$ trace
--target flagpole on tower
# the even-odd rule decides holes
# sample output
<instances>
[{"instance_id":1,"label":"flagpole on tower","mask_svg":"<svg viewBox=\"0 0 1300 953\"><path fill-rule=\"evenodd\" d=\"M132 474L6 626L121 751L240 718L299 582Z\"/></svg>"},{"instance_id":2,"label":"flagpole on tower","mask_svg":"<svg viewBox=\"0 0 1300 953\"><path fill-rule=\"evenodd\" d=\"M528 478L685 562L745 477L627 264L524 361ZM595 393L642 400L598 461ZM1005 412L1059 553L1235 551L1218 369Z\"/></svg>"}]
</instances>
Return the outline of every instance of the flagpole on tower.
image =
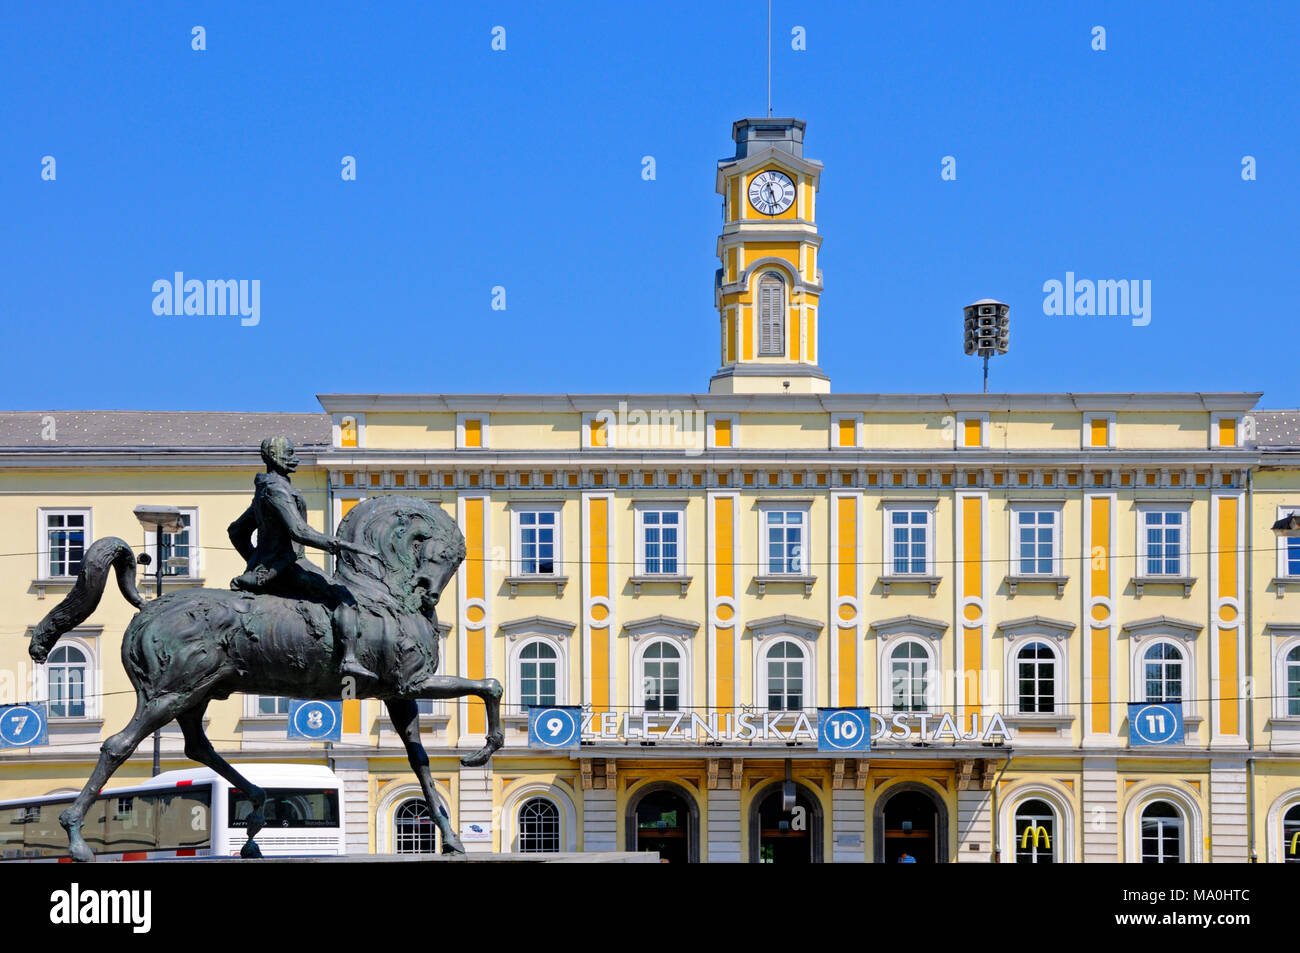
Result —
<instances>
[{"instance_id":1,"label":"flagpole on tower","mask_svg":"<svg viewBox=\"0 0 1300 953\"><path fill-rule=\"evenodd\" d=\"M771 92L771 22L772 0L768 0L767 63L767 116L772 117Z\"/></svg>"}]
</instances>

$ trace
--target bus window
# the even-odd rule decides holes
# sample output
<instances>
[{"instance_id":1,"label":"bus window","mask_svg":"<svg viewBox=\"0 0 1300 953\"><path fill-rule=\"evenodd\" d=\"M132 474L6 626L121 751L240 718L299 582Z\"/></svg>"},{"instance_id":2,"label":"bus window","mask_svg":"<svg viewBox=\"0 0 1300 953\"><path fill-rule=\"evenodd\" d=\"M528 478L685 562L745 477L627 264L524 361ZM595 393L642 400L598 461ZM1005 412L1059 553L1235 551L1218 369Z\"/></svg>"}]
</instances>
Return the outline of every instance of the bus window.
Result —
<instances>
[{"instance_id":1,"label":"bus window","mask_svg":"<svg viewBox=\"0 0 1300 953\"><path fill-rule=\"evenodd\" d=\"M334 789L307 789L273 788L266 790L267 798L264 813L267 828L322 828L339 826L338 790ZM229 827L234 828L248 827L247 818L252 811L251 801L242 793L232 789L229 796Z\"/></svg>"},{"instance_id":2,"label":"bus window","mask_svg":"<svg viewBox=\"0 0 1300 953\"><path fill-rule=\"evenodd\" d=\"M29 857L68 856L68 835L58 821L59 814L70 806L71 801L60 801L27 806L24 827L24 843L25 855ZM104 850L104 805L102 801L92 802L84 817L82 833L88 847L96 853Z\"/></svg>"},{"instance_id":3,"label":"bus window","mask_svg":"<svg viewBox=\"0 0 1300 953\"><path fill-rule=\"evenodd\" d=\"M27 807L20 806L0 809L0 859L14 859L24 856L24 826Z\"/></svg>"},{"instance_id":4,"label":"bus window","mask_svg":"<svg viewBox=\"0 0 1300 953\"><path fill-rule=\"evenodd\" d=\"M118 796L110 794L100 799L105 802L106 818L105 851L111 853L119 853L149 851L155 849L156 843L155 831L156 795L148 794L138 794L126 796Z\"/></svg>"},{"instance_id":5,"label":"bus window","mask_svg":"<svg viewBox=\"0 0 1300 953\"><path fill-rule=\"evenodd\" d=\"M157 848L161 850L191 849L209 846L211 836L211 785L197 785L158 794Z\"/></svg>"}]
</instances>

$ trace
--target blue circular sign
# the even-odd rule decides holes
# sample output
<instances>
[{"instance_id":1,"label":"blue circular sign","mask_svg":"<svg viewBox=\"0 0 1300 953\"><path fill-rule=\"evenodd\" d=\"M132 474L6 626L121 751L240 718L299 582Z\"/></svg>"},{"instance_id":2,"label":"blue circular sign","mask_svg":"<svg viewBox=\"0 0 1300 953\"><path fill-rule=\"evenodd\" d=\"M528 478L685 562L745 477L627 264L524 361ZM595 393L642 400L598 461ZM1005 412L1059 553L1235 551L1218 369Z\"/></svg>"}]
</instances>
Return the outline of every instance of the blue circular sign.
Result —
<instances>
[{"instance_id":1,"label":"blue circular sign","mask_svg":"<svg viewBox=\"0 0 1300 953\"><path fill-rule=\"evenodd\" d=\"M13 747L23 747L31 745L41 737L44 721L41 712L36 708L25 705L16 705L4 709L0 714L0 744Z\"/></svg>"},{"instance_id":2,"label":"blue circular sign","mask_svg":"<svg viewBox=\"0 0 1300 953\"><path fill-rule=\"evenodd\" d=\"M1179 730L1179 716L1170 706L1159 704L1150 704L1139 709L1133 718L1132 730L1139 739L1148 744L1164 744L1176 738Z\"/></svg>"},{"instance_id":3,"label":"blue circular sign","mask_svg":"<svg viewBox=\"0 0 1300 953\"><path fill-rule=\"evenodd\" d=\"M850 710L838 710L823 718L819 727L820 748L834 750L861 750L870 734L868 719L858 712Z\"/></svg>"},{"instance_id":4,"label":"blue circular sign","mask_svg":"<svg viewBox=\"0 0 1300 953\"><path fill-rule=\"evenodd\" d=\"M294 714L294 727L296 732L305 738L314 739L324 739L329 737L335 730L337 720L333 707L323 702L313 701L299 705Z\"/></svg>"},{"instance_id":5,"label":"blue circular sign","mask_svg":"<svg viewBox=\"0 0 1300 953\"><path fill-rule=\"evenodd\" d=\"M539 743L552 747L566 747L577 743L580 723L574 712L558 708L547 708L538 710L534 718L534 735Z\"/></svg>"}]
</instances>

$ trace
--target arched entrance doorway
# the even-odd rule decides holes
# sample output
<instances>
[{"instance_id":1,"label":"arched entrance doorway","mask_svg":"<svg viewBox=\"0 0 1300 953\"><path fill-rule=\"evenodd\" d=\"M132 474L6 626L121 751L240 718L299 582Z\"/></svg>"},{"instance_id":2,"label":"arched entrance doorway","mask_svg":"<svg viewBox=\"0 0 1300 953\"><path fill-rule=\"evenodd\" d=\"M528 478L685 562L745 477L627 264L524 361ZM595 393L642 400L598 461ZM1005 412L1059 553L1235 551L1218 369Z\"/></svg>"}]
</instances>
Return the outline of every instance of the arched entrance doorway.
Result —
<instances>
[{"instance_id":1,"label":"arched entrance doorway","mask_svg":"<svg viewBox=\"0 0 1300 953\"><path fill-rule=\"evenodd\" d=\"M874 821L874 860L879 863L898 863L906 855L918 863L939 863L948 861L948 819L945 804L922 784L906 783L891 789L876 805Z\"/></svg>"},{"instance_id":2,"label":"arched entrance doorway","mask_svg":"<svg viewBox=\"0 0 1300 953\"><path fill-rule=\"evenodd\" d=\"M795 784L795 802L793 810L785 811L783 805L783 782L777 782L762 789L751 802L749 821L750 862L783 864L787 865L817 863L823 862L822 812L819 799L803 784Z\"/></svg>"},{"instance_id":3,"label":"arched entrance doorway","mask_svg":"<svg viewBox=\"0 0 1300 953\"><path fill-rule=\"evenodd\" d=\"M625 819L627 849L631 851L658 851L661 861L672 863L695 863L699 861L698 844L698 810L694 799L682 787L670 782L658 782L647 786L636 793L629 803Z\"/></svg>"}]
</instances>

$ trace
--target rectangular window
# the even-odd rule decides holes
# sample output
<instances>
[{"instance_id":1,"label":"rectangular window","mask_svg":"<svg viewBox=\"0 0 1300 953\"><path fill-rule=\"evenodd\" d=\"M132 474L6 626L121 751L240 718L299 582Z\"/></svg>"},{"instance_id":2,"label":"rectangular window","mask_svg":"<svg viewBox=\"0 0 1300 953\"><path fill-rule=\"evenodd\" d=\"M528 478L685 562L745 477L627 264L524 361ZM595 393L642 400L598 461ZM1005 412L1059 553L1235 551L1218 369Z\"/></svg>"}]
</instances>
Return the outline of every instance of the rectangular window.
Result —
<instances>
[{"instance_id":1,"label":"rectangular window","mask_svg":"<svg viewBox=\"0 0 1300 953\"><path fill-rule=\"evenodd\" d=\"M553 510L539 511L522 511L518 513L518 528L519 575L554 575L556 571L556 532L558 513Z\"/></svg>"},{"instance_id":2,"label":"rectangular window","mask_svg":"<svg viewBox=\"0 0 1300 953\"><path fill-rule=\"evenodd\" d=\"M85 548L88 544L90 510L42 510L41 514L42 524L42 537L41 544L42 560L40 568L42 578L53 578L75 576L81 571Z\"/></svg>"},{"instance_id":3,"label":"rectangular window","mask_svg":"<svg viewBox=\"0 0 1300 953\"><path fill-rule=\"evenodd\" d=\"M1290 576L1300 576L1300 537L1283 537L1285 544L1284 561L1285 575Z\"/></svg>"},{"instance_id":4,"label":"rectangular window","mask_svg":"<svg viewBox=\"0 0 1300 953\"><path fill-rule=\"evenodd\" d=\"M262 695L257 698L258 707L257 714L264 716L287 715L289 710L289 698L284 696L270 696Z\"/></svg>"},{"instance_id":5,"label":"rectangular window","mask_svg":"<svg viewBox=\"0 0 1300 953\"><path fill-rule=\"evenodd\" d=\"M639 512L641 525L642 559L641 574L679 575L682 570L681 533L684 514L680 509L647 509Z\"/></svg>"},{"instance_id":6,"label":"rectangular window","mask_svg":"<svg viewBox=\"0 0 1300 953\"><path fill-rule=\"evenodd\" d=\"M1053 575L1056 563L1057 512L1053 510L1020 510L1015 513L1016 536L1016 573L1022 575Z\"/></svg>"},{"instance_id":7,"label":"rectangular window","mask_svg":"<svg viewBox=\"0 0 1300 953\"><path fill-rule=\"evenodd\" d=\"M806 572L804 556L807 513L802 510L772 509L764 512L764 533L766 542L765 569L768 575L779 575L783 574L802 575Z\"/></svg>"},{"instance_id":8,"label":"rectangular window","mask_svg":"<svg viewBox=\"0 0 1300 953\"><path fill-rule=\"evenodd\" d=\"M1166 575L1183 576L1184 532L1185 515L1182 511L1170 510L1150 510L1142 513L1142 526L1144 533L1144 562L1145 574L1149 576Z\"/></svg>"},{"instance_id":9,"label":"rectangular window","mask_svg":"<svg viewBox=\"0 0 1300 953\"><path fill-rule=\"evenodd\" d=\"M160 554L161 556L164 576L197 577L199 572L197 529L197 508L188 508L181 511L180 519L183 529L178 533L162 533L162 552L158 551L156 534L153 530L146 531L146 548L154 562L149 566L146 575L151 578L156 575Z\"/></svg>"},{"instance_id":10,"label":"rectangular window","mask_svg":"<svg viewBox=\"0 0 1300 953\"><path fill-rule=\"evenodd\" d=\"M926 575L930 564L930 538L931 512L927 509L909 509L897 508L889 511L890 553L890 569L892 575Z\"/></svg>"}]
</instances>

